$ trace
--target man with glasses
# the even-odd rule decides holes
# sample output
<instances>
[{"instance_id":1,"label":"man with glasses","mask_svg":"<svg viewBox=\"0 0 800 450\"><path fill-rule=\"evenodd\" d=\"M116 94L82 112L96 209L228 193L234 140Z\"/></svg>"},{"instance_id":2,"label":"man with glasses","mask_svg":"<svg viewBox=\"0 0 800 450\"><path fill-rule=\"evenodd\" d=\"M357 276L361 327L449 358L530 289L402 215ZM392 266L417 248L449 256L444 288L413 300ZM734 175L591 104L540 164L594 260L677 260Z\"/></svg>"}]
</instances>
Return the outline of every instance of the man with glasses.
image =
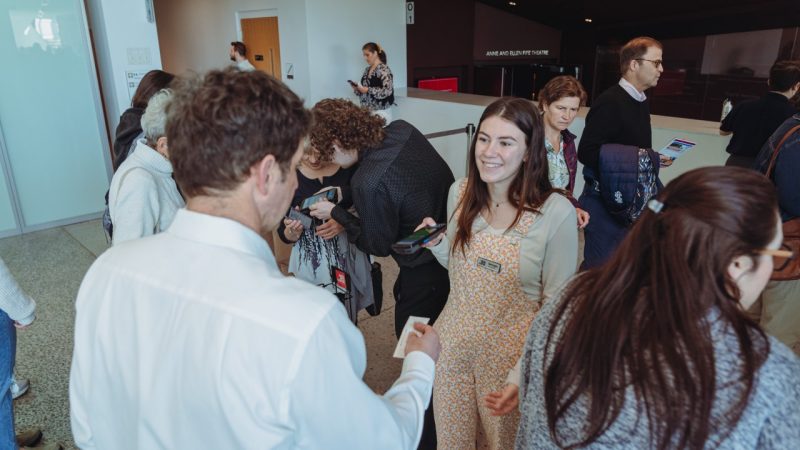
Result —
<instances>
[{"instance_id":1,"label":"man with glasses","mask_svg":"<svg viewBox=\"0 0 800 450\"><path fill-rule=\"evenodd\" d=\"M606 210L597 188L600 175L600 148L605 144L617 144L646 149L652 148L649 101L644 91L656 86L663 70L662 61L662 44L651 37L637 37L624 45L620 52L620 63L621 77L618 83L599 95L594 101L586 118L586 125L579 143L578 158L584 165L584 177L588 180L580 204L593 218L585 229L584 268L599 266L608 258L627 232L628 227L610 215ZM661 165L668 166L673 162L668 158L662 158Z\"/></svg>"}]
</instances>

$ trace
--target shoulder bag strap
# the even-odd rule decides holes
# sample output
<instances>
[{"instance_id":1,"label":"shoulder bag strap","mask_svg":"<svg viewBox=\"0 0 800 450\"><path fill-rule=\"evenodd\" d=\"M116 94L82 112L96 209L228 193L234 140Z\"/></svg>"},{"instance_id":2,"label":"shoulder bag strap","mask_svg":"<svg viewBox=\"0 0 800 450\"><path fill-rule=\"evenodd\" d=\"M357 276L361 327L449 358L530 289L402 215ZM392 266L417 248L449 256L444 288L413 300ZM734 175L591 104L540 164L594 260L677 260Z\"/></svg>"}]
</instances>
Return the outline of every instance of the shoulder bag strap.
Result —
<instances>
[{"instance_id":1,"label":"shoulder bag strap","mask_svg":"<svg viewBox=\"0 0 800 450\"><path fill-rule=\"evenodd\" d=\"M800 130L800 125L797 125L789 130L782 138L775 148L771 157L770 163L767 170L766 175L768 178L772 179L772 174L777 158L778 154L786 140L798 130Z\"/></svg>"}]
</instances>

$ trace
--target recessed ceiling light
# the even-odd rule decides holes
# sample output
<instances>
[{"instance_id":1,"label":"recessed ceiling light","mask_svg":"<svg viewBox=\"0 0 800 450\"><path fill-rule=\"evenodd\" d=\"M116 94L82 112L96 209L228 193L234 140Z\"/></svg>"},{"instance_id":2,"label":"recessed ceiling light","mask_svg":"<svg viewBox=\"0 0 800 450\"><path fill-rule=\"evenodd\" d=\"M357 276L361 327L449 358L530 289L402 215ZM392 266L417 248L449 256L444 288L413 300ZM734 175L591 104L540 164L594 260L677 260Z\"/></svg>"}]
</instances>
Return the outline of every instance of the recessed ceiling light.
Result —
<instances>
[{"instance_id":1,"label":"recessed ceiling light","mask_svg":"<svg viewBox=\"0 0 800 450\"><path fill-rule=\"evenodd\" d=\"M592 23L592 19L590 18L586 18L583 20L587 23Z\"/></svg>"},{"instance_id":2,"label":"recessed ceiling light","mask_svg":"<svg viewBox=\"0 0 800 450\"><path fill-rule=\"evenodd\" d=\"M513 1L509 1L508 4L511 6L516 6L517 4L517 3Z\"/></svg>"}]
</instances>

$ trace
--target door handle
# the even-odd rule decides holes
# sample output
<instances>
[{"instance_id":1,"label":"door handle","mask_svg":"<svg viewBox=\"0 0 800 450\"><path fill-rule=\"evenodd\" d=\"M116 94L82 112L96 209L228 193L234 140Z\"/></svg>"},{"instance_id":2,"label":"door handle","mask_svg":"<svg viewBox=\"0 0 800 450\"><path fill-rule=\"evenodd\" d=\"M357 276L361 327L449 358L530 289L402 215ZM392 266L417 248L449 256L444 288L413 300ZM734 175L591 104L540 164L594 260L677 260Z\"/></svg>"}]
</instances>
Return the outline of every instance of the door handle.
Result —
<instances>
[{"instance_id":1,"label":"door handle","mask_svg":"<svg viewBox=\"0 0 800 450\"><path fill-rule=\"evenodd\" d=\"M271 75L275 76L274 57L273 49L271 48L269 49L270 53L271 71L272 72Z\"/></svg>"}]
</instances>

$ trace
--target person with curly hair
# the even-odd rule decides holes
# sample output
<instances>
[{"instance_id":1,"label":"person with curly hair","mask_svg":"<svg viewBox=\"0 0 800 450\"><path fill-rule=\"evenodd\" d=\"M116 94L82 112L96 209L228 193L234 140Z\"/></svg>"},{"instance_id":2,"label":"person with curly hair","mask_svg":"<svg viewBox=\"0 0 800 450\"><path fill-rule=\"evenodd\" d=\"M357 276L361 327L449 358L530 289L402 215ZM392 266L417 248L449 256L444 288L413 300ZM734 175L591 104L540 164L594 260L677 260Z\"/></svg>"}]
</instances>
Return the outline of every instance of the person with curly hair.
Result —
<instances>
[{"instance_id":1,"label":"person with curly hair","mask_svg":"<svg viewBox=\"0 0 800 450\"><path fill-rule=\"evenodd\" d=\"M312 117L300 98L284 84L263 72L228 68L181 80L176 86L168 112L166 129L175 178L187 198L187 207L179 210L167 231L110 248L97 259L84 277L75 305L74 345L69 388L71 427L77 448L297 449L414 450L422 432L422 416L429 401L439 350L437 333L430 325L416 324L417 335L408 336L403 369L398 381L383 395L376 395L362 380L368 362L363 335L348 319L344 309L332 294L297 278L283 276L264 237L280 224L297 186L296 171Z\"/></svg>"},{"instance_id":2,"label":"person with curly hair","mask_svg":"<svg viewBox=\"0 0 800 450\"><path fill-rule=\"evenodd\" d=\"M320 202L312 206L312 215L321 219L333 218L344 227L350 241L366 253L378 256L392 256L399 266L399 275L394 285L395 309L395 332L399 336L409 315L427 317L432 324L439 315L448 297L450 288L447 270L439 264L428 249L409 255L396 254L390 247L393 243L412 233L423 218L430 217L440 223L445 222L448 190L455 178L446 163L418 129L403 120L393 121L384 128L384 120L345 99L324 99L312 108L314 118L310 136L311 146L317 150L321 159L334 162L345 169L358 163L358 167L352 177L349 190L344 191L344 203L351 201L359 216L352 214L344 207L328 202ZM435 431L431 409L427 413L420 448L435 448Z\"/></svg>"},{"instance_id":3,"label":"person with curly hair","mask_svg":"<svg viewBox=\"0 0 800 450\"><path fill-rule=\"evenodd\" d=\"M299 220L289 217L288 214L277 230L278 237L285 243L292 246L288 268L288 272L296 277L327 289L335 294L345 306L351 321L356 324L359 311L374 304L370 257L348 241L344 228L334 218L324 221L316 219L306 226ZM291 201L291 208L298 210L306 199L319 192L333 188L346 189L349 185L355 167L343 168L330 161L320 161L319 152L309 147L305 151L296 171L298 186ZM343 270L350 276L350 288L349 295L340 294L332 273L333 266Z\"/></svg>"}]
</instances>

